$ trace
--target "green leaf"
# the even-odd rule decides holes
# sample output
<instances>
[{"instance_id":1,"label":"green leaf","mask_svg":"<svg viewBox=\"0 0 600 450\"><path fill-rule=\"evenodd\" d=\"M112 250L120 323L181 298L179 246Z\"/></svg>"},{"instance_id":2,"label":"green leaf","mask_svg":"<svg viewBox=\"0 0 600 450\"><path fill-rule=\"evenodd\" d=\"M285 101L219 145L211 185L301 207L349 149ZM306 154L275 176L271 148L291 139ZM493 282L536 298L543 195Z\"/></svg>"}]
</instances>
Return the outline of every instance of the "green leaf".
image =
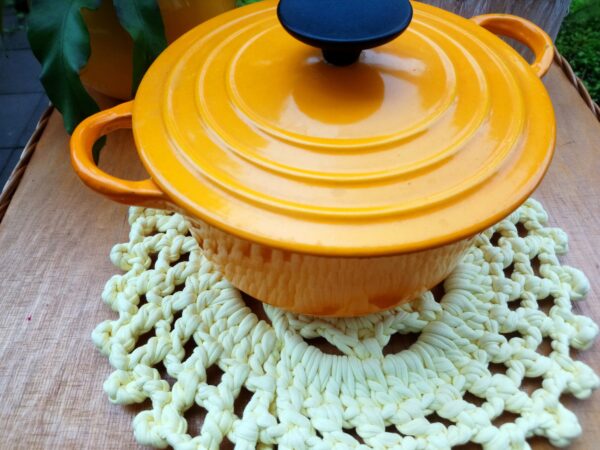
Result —
<instances>
[{"instance_id":1,"label":"green leaf","mask_svg":"<svg viewBox=\"0 0 600 450\"><path fill-rule=\"evenodd\" d=\"M245 5L257 2L262 0L236 0L236 7L240 7Z\"/></svg>"},{"instance_id":2,"label":"green leaf","mask_svg":"<svg viewBox=\"0 0 600 450\"><path fill-rule=\"evenodd\" d=\"M33 0L28 22L28 37L33 52L42 65L41 80L51 101L63 115L65 127L70 134L80 121L100 110L87 92L79 79L79 72L87 63L90 53L89 34L81 14L81 8L95 10L100 6L101 0Z\"/></svg>"},{"instance_id":3,"label":"green leaf","mask_svg":"<svg viewBox=\"0 0 600 450\"><path fill-rule=\"evenodd\" d=\"M577 75L582 78L594 100L600 103L600 3L596 0L581 0L573 4L572 13L565 19L556 43L559 50L569 61Z\"/></svg>"},{"instance_id":4,"label":"green leaf","mask_svg":"<svg viewBox=\"0 0 600 450\"><path fill-rule=\"evenodd\" d=\"M133 53L133 70L132 95L136 95L135 94L143 76L148 68L156 58L166 47L167 43L165 35L163 22L158 5L156 0L113 0L116 12L120 22L123 27L133 39L134 46Z\"/></svg>"}]
</instances>

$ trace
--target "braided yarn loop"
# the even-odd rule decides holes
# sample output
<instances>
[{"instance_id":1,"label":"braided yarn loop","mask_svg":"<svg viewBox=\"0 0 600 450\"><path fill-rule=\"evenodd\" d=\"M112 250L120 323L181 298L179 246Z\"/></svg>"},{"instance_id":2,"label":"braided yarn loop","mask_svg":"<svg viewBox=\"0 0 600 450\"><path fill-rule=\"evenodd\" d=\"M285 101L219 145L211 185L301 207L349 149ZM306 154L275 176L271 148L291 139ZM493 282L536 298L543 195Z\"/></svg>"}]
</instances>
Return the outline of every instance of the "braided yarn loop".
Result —
<instances>
[{"instance_id":1,"label":"braided yarn loop","mask_svg":"<svg viewBox=\"0 0 600 450\"><path fill-rule=\"evenodd\" d=\"M570 357L570 350L590 347L599 329L590 318L574 314L572 302L582 299L590 287L581 271L561 264L556 256L567 252L567 236L562 230L549 227L547 214L539 203L531 199L509 217L480 235L471 250L442 286L392 310L360 318L322 319L293 314L248 299L228 282L203 255L183 216L153 209L130 208L130 242L114 246L110 259L126 273L109 279L102 298L119 316L99 324L92 334L93 341L115 369L103 386L112 403L144 405L133 421L134 436L142 444L179 449L217 449L227 441L238 449L448 449L473 441L487 450L530 449L527 438L544 435L555 446L566 446L582 432L576 416L561 404L561 394L587 398L600 383L592 368ZM512 420L500 420L509 413Z\"/></svg>"}]
</instances>

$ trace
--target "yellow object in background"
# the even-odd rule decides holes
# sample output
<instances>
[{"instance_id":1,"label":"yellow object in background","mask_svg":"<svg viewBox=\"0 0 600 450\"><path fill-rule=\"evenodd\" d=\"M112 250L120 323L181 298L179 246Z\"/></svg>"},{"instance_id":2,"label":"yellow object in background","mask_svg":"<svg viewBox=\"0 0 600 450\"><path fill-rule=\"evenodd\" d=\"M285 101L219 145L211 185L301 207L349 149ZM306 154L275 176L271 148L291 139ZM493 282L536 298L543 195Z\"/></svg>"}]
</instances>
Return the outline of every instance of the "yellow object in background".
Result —
<instances>
[{"instance_id":1,"label":"yellow object in background","mask_svg":"<svg viewBox=\"0 0 600 450\"><path fill-rule=\"evenodd\" d=\"M89 61L85 68L81 71L81 78L86 86L96 91L113 98L125 100L131 98L132 70L132 52L133 46L131 38L119 23L113 5L111 1L103 1L101 7L95 11L83 9L82 13L90 34L91 53ZM235 0L159 0L159 5L165 28L165 33L169 44L195 26L215 16L235 7Z\"/></svg>"}]
</instances>

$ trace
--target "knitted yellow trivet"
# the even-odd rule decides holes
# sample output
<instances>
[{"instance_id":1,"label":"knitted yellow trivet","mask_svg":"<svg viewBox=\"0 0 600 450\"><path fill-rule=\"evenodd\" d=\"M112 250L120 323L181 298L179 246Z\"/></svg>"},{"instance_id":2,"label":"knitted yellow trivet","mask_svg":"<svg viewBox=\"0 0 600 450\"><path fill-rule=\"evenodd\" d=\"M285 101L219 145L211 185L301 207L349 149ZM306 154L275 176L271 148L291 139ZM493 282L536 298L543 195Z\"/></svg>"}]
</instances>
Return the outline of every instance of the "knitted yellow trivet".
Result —
<instances>
[{"instance_id":1,"label":"knitted yellow trivet","mask_svg":"<svg viewBox=\"0 0 600 450\"><path fill-rule=\"evenodd\" d=\"M115 245L110 259L127 273L113 277L107 284L102 297L120 317L100 324L93 333L93 341L116 369L103 386L112 402L128 404L152 401L132 422L139 443L179 449L217 449L225 439L240 449L263 448L294 449L447 449L470 441L481 444L484 449L529 449L526 439L534 435L546 436L556 446L565 446L582 431L575 416L559 402L563 392L587 398L600 381L588 366L571 358L569 348L584 349L591 344L599 329L589 318L573 314L571 301L583 298L589 286L582 272L560 264L556 256L567 251L567 237L562 230L547 227L547 215L539 203L530 200L511 216L480 236L462 263L444 283L445 294L426 293L411 303L387 312L354 319L318 319L295 315L265 305L259 320L239 294L203 256L182 216L151 209L130 209L130 243ZM390 351L392 336L419 333L415 342L401 351ZM205 412L202 428L190 436L186 416ZM529 378L543 380L530 394L522 388ZM329 342L322 351L310 342L319 336ZM513 412L512 420L501 425L496 418ZM548 340L552 340L550 351L541 351ZM544 313L546 303L553 306Z\"/></svg>"}]
</instances>

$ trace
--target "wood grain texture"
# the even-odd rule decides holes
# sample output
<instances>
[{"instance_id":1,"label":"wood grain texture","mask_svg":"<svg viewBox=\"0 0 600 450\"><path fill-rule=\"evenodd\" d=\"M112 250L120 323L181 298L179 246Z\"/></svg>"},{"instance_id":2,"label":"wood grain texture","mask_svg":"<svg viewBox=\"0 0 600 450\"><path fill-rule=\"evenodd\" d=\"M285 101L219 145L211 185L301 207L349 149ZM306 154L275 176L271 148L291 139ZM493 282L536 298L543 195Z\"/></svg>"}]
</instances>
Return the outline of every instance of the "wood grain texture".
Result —
<instances>
[{"instance_id":1,"label":"wood grain texture","mask_svg":"<svg viewBox=\"0 0 600 450\"><path fill-rule=\"evenodd\" d=\"M0 302L3 313L0 317L0 424L1 448L38 449L123 449L142 448L134 442L131 421L139 408L111 405L102 389L102 384L111 371L108 361L95 350L90 335L95 325L115 315L100 299L103 284L117 271L107 259L111 246L127 239L126 207L108 201L85 188L72 171L68 159L68 141L59 116L54 114L0 227L0 251L3 261L0 271ZM600 125L559 70L554 67L546 80L558 114L558 143L557 154L547 177L534 197L542 201L551 215L551 223L566 230L570 237L570 252L563 261L585 271L594 287L586 300L575 305L578 311L600 321L600 251ZM115 174L135 173L139 177L144 173L135 159L131 138L126 131L112 134L103 153L103 167ZM600 438L600 393L585 401L563 400L579 415L585 434L570 448L584 450L596 448ZM600 346L599 342L595 347L579 357L600 373ZM551 449L544 439L534 439L534 449Z\"/></svg>"},{"instance_id":2,"label":"wood grain texture","mask_svg":"<svg viewBox=\"0 0 600 450\"><path fill-rule=\"evenodd\" d=\"M481 14L490 13L498 13L500 12L514 14L528 19L539 25L542 28L555 40L562 23L568 12L571 0L454 0L420 0L425 3L440 7L468 18Z\"/></svg>"}]
</instances>

